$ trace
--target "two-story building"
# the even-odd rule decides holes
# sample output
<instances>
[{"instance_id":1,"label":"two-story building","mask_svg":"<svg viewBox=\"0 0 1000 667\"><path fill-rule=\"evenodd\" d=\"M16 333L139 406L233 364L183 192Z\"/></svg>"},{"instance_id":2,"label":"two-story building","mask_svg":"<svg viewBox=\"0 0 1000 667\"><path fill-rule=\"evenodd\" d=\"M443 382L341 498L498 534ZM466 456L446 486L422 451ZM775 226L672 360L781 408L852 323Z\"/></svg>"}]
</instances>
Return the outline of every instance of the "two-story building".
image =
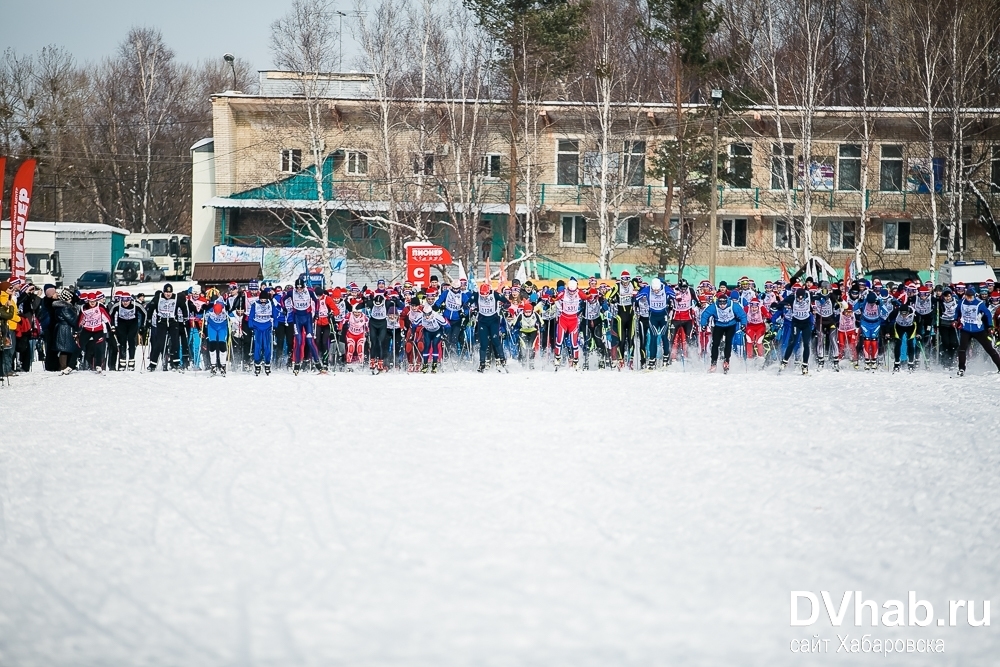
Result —
<instances>
[{"instance_id":1,"label":"two-story building","mask_svg":"<svg viewBox=\"0 0 1000 667\"><path fill-rule=\"evenodd\" d=\"M312 121L295 72L262 72L259 95L226 92L213 97L214 140L195 146L194 261L210 261L212 244L292 246L315 243L315 226L307 230L310 211L328 211L330 244L346 247L351 258L389 259L411 238L427 238L449 246L454 256L496 262L504 258L511 198L509 121L503 101L377 99L367 74L324 74L320 122ZM864 269L910 268L926 276L946 259L951 209L961 206L961 225L955 227L953 254L956 258L994 260L1000 252L976 220L984 204L965 189L949 192L948 142L939 141L930 160L918 109L869 109L870 141L863 142L860 109L822 108L812 116L810 159L805 160L797 109L750 108L721 114L719 148L725 175L717 190L716 278L721 280L778 278L783 265L794 271L808 254L839 273L859 254ZM598 274L603 246L613 273L650 267L655 250L648 246L651 228L661 229L672 242L688 241L683 275L692 281L708 276L710 195L686 201L684 226L680 224L680 188L670 195L654 168L658 150L677 136L680 117L687 136L711 137L711 107L662 104L618 105L603 125L596 106L572 101L525 105L517 148L517 256L530 252L532 271L542 278ZM963 146L964 169L992 199L1000 188L1000 133L997 126L979 119L975 140ZM708 176L690 167L690 180ZM932 203L937 206L937 234L933 228ZM610 222L599 225L602 207Z\"/></svg>"}]
</instances>

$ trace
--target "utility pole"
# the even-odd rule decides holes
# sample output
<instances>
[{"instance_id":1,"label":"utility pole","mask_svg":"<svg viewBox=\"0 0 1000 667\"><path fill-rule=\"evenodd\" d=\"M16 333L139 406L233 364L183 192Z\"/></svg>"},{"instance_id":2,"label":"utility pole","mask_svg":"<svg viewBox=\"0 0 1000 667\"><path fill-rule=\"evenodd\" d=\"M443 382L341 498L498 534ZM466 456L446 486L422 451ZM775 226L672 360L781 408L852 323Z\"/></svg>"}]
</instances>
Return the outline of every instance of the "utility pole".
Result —
<instances>
[{"instance_id":1,"label":"utility pole","mask_svg":"<svg viewBox=\"0 0 1000 667\"><path fill-rule=\"evenodd\" d=\"M709 272L708 281L715 285L717 257L717 251L719 243L718 236L717 214L718 180L718 127L723 93L722 89L714 89L710 92L713 106L713 139L711 187L710 227Z\"/></svg>"}]
</instances>

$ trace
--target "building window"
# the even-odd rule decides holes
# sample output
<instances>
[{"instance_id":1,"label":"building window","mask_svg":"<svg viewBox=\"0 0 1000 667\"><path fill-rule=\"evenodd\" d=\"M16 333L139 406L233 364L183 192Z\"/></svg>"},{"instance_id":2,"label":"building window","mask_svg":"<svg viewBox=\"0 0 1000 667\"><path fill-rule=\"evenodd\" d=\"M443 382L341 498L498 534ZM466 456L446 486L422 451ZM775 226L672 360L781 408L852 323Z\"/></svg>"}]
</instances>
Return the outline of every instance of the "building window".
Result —
<instances>
[{"instance_id":1,"label":"building window","mask_svg":"<svg viewBox=\"0 0 1000 667\"><path fill-rule=\"evenodd\" d=\"M562 216L562 245L586 245L586 238L587 226L585 216Z\"/></svg>"},{"instance_id":2,"label":"building window","mask_svg":"<svg viewBox=\"0 0 1000 667\"><path fill-rule=\"evenodd\" d=\"M638 245L640 240L640 217L631 217L619 221L615 231L615 243L619 245L629 245L631 246Z\"/></svg>"},{"instance_id":3,"label":"building window","mask_svg":"<svg viewBox=\"0 0 1000 667\"><path fill-rule=\"evenodd\" d=\"M496 180L500 178L501 174L501 154L487 154L482 156L481 171L485 178L491 180Z\"/></svg>"},{"instance_id":4,"label":"building window","mask_svg":"<svg viewBox=\"0 0 1000 667\"><path fill-rule=\"evenodd\" d=\"M882 191L901 191L903 188L903 153L902 146L896 145L881 145L881 151L880 174L880 184L879 189Z\"/></svg>"},{"instance_id":5,"label":"building window","mask_svg":"<svg viewBox=\"0 0 1000 667\"><path fill-rule=\"evenodd\" d=\"M790 143L785 144L772 144L771 173L771 189L780 190L794 187L795 175L794 145Z\"/></svg>"},{"instance_id":6,"label":"building window","mask_svg":"<svg viewBox=\"0 0 1000 667\"><path fill-rule=\"evenodd\" d=\"M830 221L828 230L829 242L829 249L834 251L845 250L854 250L856 247L856 222L852 220L844 221Z\"/></svg>"},{"instance_id":7,"label":"building window","mask_svg":"<svg viewBox=\"0 0 1000 667\"><path fill-rule=\"evenodd\" d=\"M645 161L646 145L645 141L625 141L624 144L623 178L625 183L630 186L643 186L645 183Z\"/></svg>"},{"instance_id":8,"label":"building window","mask_svg":"<svg viewBox=\"0 0 1000 667\"><path fill-rule=\"evenodd\" d=\"M434 175L434 153L426 153L422 154L418 153L413 155L412 160L413 175L419 175L430 176Z\"/></svg>"},{"instance_id":9,"label":"building window","mask_svg":"<svg viewBox=\"0 0 1000 667\"><path fill-rule=\"evenodd\" d=\"M346 155L346 173L350 175L366 175L368 172L368 157L365 152L349 151Z\"/></svg>"},{"instance_id":10,"label":"building window","mask_svg":"<svg viewBox=\"0 0 1000 667\"><path fill-rule=\"evenodd\" d=\"M558 140L557 163L557 185L577 185L579 182L579 162L580 156L578 140Z\"/></svg>"},{"instance_id":11,"label":"building window","mask_svg":"<svg viewBox=\"0 0 1000 667\"><path fill-rule=\"evenodd\" d=\"M861 145L844 144L839 146L838 179L837 190L851 190L856 191L861 189Z\"/></svg>"},{"instance_id":12,"label":"building window","mask_svg":"<svg viewBox=\"0 0 1000 667\"><path fill-rule=\"evenodd\" d=\"M367 222L361 221L356 221L351 224L350 229L350 237L352 240L359 241L372 239L375 235L373 226Z\"/></svg>"},{"instance_id":13,"label":"building window","mask_svg":"<svg viewBox=\"0 0 1000 667\"><path fill-rule=\"evenodd\" d=\"M744 189L751 187L752 173L752 144L744 143L734 143L729 145L729 180L732 187Z\"/></svg>"},{"instance_id":14,"label":"building window","mask_svg":"<svg viewBox=\"0 0 1000 667\"><path fill-rule=\"evenodd\" d=\"M1000 192L1000 146L994 146L992 149L991 174L991 178L992 190L995 192Z\"/></svg>"},{"instance_id":15,"label":"building window","mask_svg":"<svg viewBox=\"0 0 1000 667\"><path fill-rule=\"evenodd\" d=\"M968 230L969 226L967 222L963 222L961 228L961 238L957 233L953 243L953 252L963 252L967 250L968 245L967 241L968 237ZM938 240L938 250L941 252L947 252L948 245L949 229L949 225L943 225L939 231Z\"/></svg>"},{"instance_id":16,"label":"building window","mask_svg":"<svg viewBox=\"0 0 1000 667\"><path fill-rule=\"evenodd\" d=\"M791 226L787 220L777 219L774 224L774 247L778 249L793 249L792 243L794 242L794 249L801 249L802 223L796 220Z\"/></svg>"},{"instance_id":17,"label":"building window","mask_svg":"<svg viewBox=\"0 0 1000 667\"><path fill-rule=\"evenodd\" d=\"M722 222L722 233L720 239L721 248L746 248L747 244L747 219L741 218L735 219L724 219Z\"/></svg>"},{"instance_id":18,"label":"building window","mask_svg":"<svg viewBox=\"0 0 1000 667\"><path fill-rule=\"evenodd\" d=\"M890 251L909 252L910 248L910 222L904 221L902 222L885 222L883 227L884 233L884 249Z\"/></svg>"},{"instance_id":19,"label":"building window","mask_svg":"<svg viewBox=\"0 0 1000 667\"><path fill-rule=\"evenodd\" d=\"M301 149L283 149L280 155L281 171L288 173L296 173L301 171L302 153Z\"/></svg>"}]
</instances>

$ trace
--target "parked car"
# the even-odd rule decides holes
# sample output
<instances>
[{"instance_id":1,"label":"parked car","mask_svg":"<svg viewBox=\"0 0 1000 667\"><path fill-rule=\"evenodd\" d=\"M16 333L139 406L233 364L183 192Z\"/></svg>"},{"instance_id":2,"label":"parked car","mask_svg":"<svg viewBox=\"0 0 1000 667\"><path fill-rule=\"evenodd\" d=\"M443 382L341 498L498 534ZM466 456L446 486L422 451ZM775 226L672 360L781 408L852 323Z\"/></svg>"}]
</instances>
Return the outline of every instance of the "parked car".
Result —
<instances>
[{"instance_id":1,"label":"parked car","mask_svg":"<svg viewBox=\"0 0 1000 667\"><path fill-rule=\"evenodd\" d=\"M147 282L159 282L165 280L164 272L155 263L152 259L126 257L119 260L115 268L114 279L116 284L123 284Z\"/></svg>"},{"instance_id":2,"label":"parked car","mask_svg":"<svg viewBox=\"0 0 1000 667\"><path fill-rule=\"evenodd\" d=\"M871 271L866 274L871 281L878 279L883 283L891 282L896 283L903 283L909 280L920 282L920 276L916 270L902 268L904 269L880 269Z\"/></svg>"},{"instance_id":3,"label":"parked car","mask_svg":"<svg viewBox=\"0 0 1000 667\"><path fill-rule=\"evenodd\" d=\"M114 286L112 272L106 271L92 270L82 274L76 282L77 289L90 289L111 288Z\"/></svg>"}]
</instances>

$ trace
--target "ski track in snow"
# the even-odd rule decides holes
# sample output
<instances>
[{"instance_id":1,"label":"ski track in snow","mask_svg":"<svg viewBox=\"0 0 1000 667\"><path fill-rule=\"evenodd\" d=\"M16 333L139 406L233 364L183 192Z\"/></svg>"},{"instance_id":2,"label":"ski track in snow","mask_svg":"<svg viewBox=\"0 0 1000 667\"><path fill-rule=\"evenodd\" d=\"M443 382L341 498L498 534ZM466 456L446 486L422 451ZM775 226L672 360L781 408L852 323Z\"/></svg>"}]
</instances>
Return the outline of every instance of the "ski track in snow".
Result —
<instances>
[{"instance_id":1,"label":"ski track in snow","mask_svg":"<svg viewBox=\"0 0 1000 667\"><path fill-rule=\"evenodd\" d=\"M665 373L557 372L369 376L355 374L209 378L203 373L23 375L0 393L9 418L0 451L0 665L498 665L809 665L814 664L995 665L1000 643L993 628L854 628L852 605L845 626L789 627L789 590L863 591L867 600L905 599L911 589L945 615L947 599L998 599L1000 378L975 365L962 380L937 371L895 375L828 371L807 376L744 372L738 361L729 376L671 370ZM836 649L836 632L887 638L944 638L946 654L891 656L809 656L790 653L789 640L821 635Z\"/></svg>"}]
</instances>

